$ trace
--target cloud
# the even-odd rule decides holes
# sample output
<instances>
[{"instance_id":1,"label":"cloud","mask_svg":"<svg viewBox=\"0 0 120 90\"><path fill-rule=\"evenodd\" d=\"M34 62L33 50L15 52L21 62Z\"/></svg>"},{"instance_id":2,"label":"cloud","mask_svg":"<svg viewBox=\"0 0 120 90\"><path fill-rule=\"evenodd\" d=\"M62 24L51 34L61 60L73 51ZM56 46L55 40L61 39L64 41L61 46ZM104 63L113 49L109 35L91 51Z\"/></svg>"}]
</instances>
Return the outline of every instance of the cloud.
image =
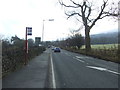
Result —
<instances>
[{"instance_id":1,"label":"cloud","mask_svg":"<svg viewBox=\"0 0 120 90\"><path fill-rule=\"evenodd\" d=\"M45 26L45 33L44 40L46 40L59 39L59 38L67 36L68 32L69 34L69 29L75 29L79 27L80 23L76 23L74 19L67 20L65 14L64 15L64 10L59 7L61 7L58 2L59 1L53 0L1 0L0 3L0 32L7 36L7 35L10 36L17 35L21 38L24 38L25 36L25 28L30 26L31 27L33 28L33 35L28 37L31 38L31 37L33 38L37 36L41 37L42 35L43 18L45 21L46 19ZM116 28L116 23L114 26L112 21L107 24L109 22L105 21L101 21L92 29L91 33L100 33L97 31L105 31L109 29L113 29ZM52 22L46 21L49 19L55 19L54 22ZM84 35L84 32L83 33Z\"/></svg>"}]
</instances>

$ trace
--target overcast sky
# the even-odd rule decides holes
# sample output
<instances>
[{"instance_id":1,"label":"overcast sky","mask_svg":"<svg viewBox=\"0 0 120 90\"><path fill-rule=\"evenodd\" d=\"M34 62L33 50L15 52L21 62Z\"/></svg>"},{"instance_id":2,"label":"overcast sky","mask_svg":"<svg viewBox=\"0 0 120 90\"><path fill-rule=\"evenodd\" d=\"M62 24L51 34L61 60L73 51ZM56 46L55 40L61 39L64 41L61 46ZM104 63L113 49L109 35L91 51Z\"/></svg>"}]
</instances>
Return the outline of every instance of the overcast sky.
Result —
<instances>
[{"instance_id":1,"label":"overcast sky","mask_svg":"<svg viewBox=\"0 0 120 90\"><path fill-rule=\"evenodd\" d=\"M45 20L44 23L44 39L45 41L50 40L62 39L66 37L67 37L70 32L71 29L76 29L80 26L79 23L72 19L67 20L67 18L64 13L64 8L63 8L59 5L58 0L0 0L0 33L6 37L8 37L16 35L21 38L25 38L25 31L26 27L32 27L32 36L27 37L29 38L40 37L42 37L42 34L43 20ZM117 21L116 23L112 20L105 19L97 22L96 26L91 30L91 34L96 34L110 31L117 30L118 26L118 25ZM54 21L48 21L48 19L54 19ZM82 35L84 35L84 31L81 31Z\"/></svg>"}]
</instances>

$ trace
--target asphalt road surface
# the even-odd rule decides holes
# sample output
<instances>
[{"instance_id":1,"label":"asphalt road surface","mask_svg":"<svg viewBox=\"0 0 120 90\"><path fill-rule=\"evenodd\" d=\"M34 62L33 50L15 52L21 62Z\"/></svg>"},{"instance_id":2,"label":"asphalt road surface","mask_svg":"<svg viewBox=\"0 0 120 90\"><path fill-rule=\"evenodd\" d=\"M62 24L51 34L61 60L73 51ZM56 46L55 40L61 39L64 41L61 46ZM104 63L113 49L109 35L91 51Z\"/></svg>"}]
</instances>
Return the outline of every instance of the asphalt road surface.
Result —
<instances>
[{"instance_id":1,"label":"asphalt road surface","mask_svg":"<svg viewBox=\"0 0 120 90\"><path fill-rule=\"evenodd\" d=\"M50 49L51 54L51 58L52 72L52 76L53 88L118 88L118 77L120 74L118 71L118 64L116 63L111 62L87 56L71 52L65 50L61 50L61 52L59 53L56 52L56 53L51 50Z\"/></svg>"}]
</instances>

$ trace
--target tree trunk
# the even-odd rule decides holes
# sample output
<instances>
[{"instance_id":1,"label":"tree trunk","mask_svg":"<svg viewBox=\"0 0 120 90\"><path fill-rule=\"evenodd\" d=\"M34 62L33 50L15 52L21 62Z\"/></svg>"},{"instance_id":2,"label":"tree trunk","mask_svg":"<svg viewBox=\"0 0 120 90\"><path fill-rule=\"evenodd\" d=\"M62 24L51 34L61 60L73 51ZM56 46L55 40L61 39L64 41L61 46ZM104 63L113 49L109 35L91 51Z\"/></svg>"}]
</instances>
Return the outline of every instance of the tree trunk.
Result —
<instances>
[{"instance_id":1,"label":"tree trunk","mask_svg":"<svg viewBox=\"0 0 120 90\"><path fill-rule=\"evenodd\" d=\"M90 51L91 49L90 36L90 32L89 28L85 28L85 46L86 52Z\"/></svg>"}]
</instances>

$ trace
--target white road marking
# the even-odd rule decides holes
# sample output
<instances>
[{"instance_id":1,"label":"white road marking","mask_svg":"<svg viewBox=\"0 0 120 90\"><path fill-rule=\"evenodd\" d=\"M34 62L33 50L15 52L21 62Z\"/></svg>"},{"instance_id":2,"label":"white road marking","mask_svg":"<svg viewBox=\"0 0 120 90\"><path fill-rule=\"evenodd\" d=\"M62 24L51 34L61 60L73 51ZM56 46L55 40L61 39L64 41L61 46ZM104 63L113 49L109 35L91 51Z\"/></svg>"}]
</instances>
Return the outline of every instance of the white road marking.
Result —
<instances>
[{"instance_id":1,"label":"white road marking","mask_svg":"<svg viewBox=\"0 0 120 90\"><path fill-rule=\"evenodd\" d=\"M105 70L107 71L115 74L120 75L120 73L113 71L109 70Z\"/></svg>"},{"instance_id":2,"label":"white road marking","mask_svg":"<svg viewBox=\"0 0 120 90\"><path fill-rule=\"evenodd\" d=\"M86 66L86 67L99 70L101 71L105 71L110 72L115 74L120 75L120 73L110 70L105 68L92 66Z\"/></svg>"},{"instance_id":3,"label":"white road marking","mask_svg":"<svg viewBox=\"0 0 120 90\"><path fill-rule=\"evenodd\" d=\"M79 56L74 56L77 58L82 58Z\"/></svg>"},{"instance_id":4,"label":"white road marking","mask_svg":"<svg viewBox=\"0 0 120 90\"><path fill-rule=\"evenodd\" d=\"M81 56L75 56L76 58L81 59L87 59L89 57Z\"/></svg>"},{"instance_id":5,"label":"white road marking","mask_svg":"<svg viewBox=\"0 0 120 90\"><path fill-rule=\"evenodd\" d=\"M67 53L65 53L66 55L70 56L72 56Z\"/></svg>"},{"instance_id":6,"label":"white road marking","mask_svg":"<svg viewBox=\"0 0 120 90\"><path fill-rule=\"evenodd\" d=\"M77 60L84 63L85 61L79 59L83 58L84 57L76 56L75 55L76 59Z\"/></svg>"},{"instance_id":7,"label":"white road marking","mask_svg":"<svg viewBox=\"0 0 120 90\"><path fill-rule=\"evenodd\" d=\"M52 52L50 56L51 62L52 74L52 80L53 88L56 88L55 77L53 64L52 54Z\"/></svg>"},{"instance_id":8,"label":"white road marking","mask_svg":"<svg viewBox=\"0 0 120 90\"><path fill-rule=\"evenodd\" d=\"M73 59L75 59L79 61L84 63L85 62L77 58L73 57Z\"/></svg>"},{"instance_id":9,"label":"white road marking","mask_svg":"<svg viewBox=\"0 0 120 90\"><path fill-rule=\"evenodd\" d=\"M85 62L77 58L75 59L77 60L84 63Z\"/></svg>"},{"instance_id":10,"label":"white road marking","mask_svg":"<svg viewBox=\"0 0 120 90\"><path fill-rule=\"evenodd\" d=\"M90 66L86 66L86 67L95 69L103 71L107 70L107 69L99 67Z\"/></svg>"}]
</instances>

